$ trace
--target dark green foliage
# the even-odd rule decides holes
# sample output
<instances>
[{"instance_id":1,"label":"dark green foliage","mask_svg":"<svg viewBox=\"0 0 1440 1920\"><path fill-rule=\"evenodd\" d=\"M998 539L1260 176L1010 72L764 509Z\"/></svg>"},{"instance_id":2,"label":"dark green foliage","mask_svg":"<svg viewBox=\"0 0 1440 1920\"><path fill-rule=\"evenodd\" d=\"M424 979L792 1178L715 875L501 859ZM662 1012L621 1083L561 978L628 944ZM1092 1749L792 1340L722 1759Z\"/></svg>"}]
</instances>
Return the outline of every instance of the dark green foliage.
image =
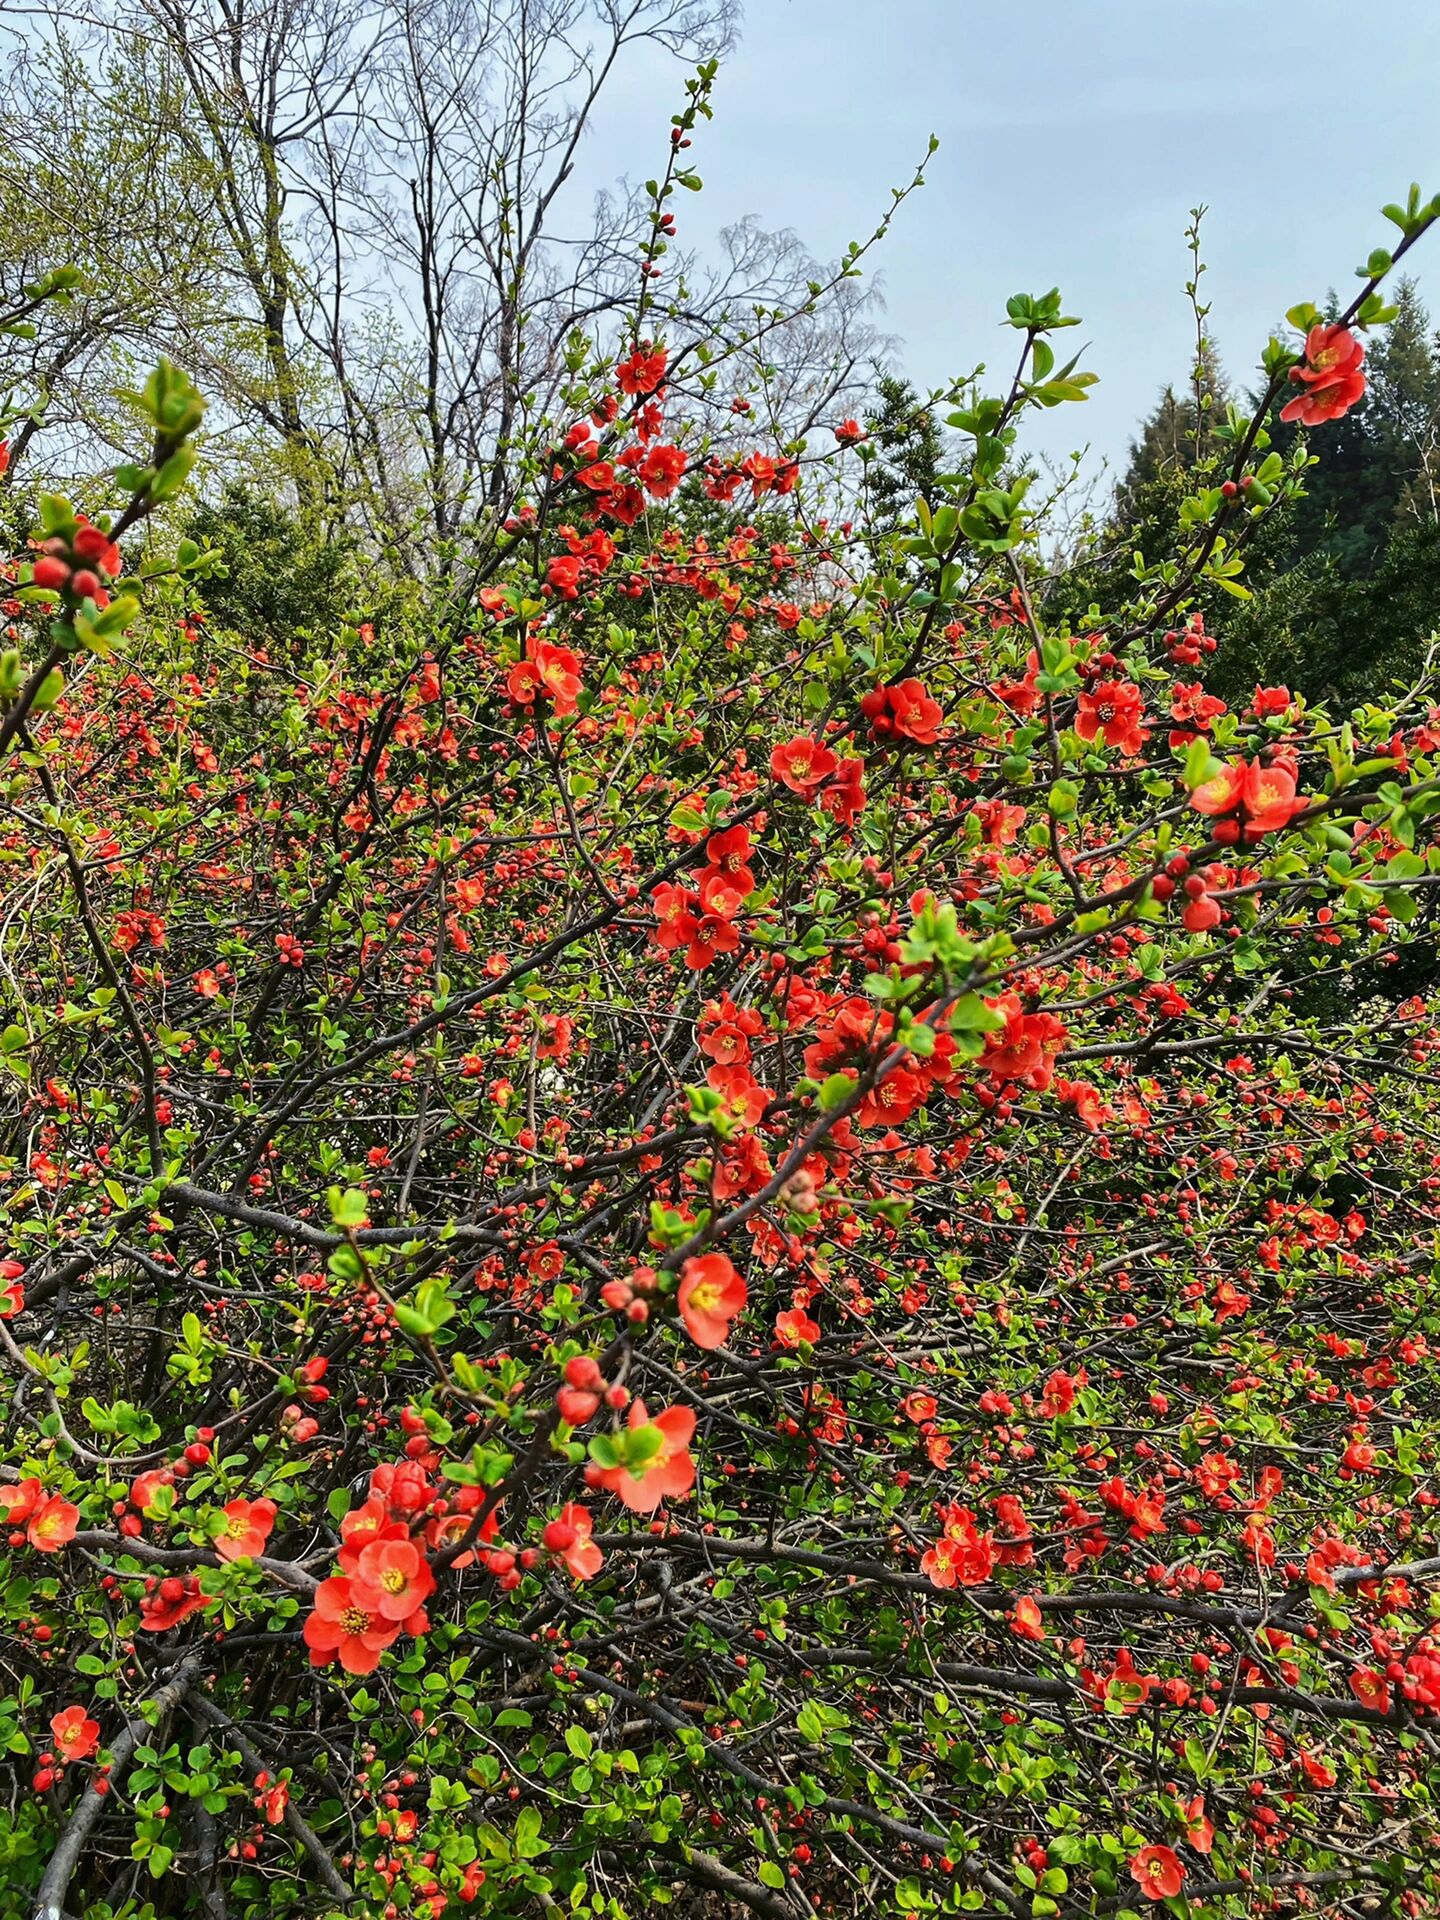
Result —
<instances>
[{"instance_id":1,"label":"dark green foliage","mask_svg":"<svg viewBox=\"0 0 1440 1920\"><path fill-rule=\"evenodd\" d=\"M243 633L249 643L283 655L294 651L297 639L323 623L343 594L342 584L350 567L353 549L351 542L316 537L282 504L242 484L231 483L218 503L201 502L195 509L186 532L204 548L220 552L227 571L206 581L202 596L210 623Z\"/></svg>"},{"instance_id":2,"label":"dark green foliage","mask_svg":"<svg viewBox=\"0 0 1440 1920\"><path fill-rule=\"evenodd\" d=\"M1208 683L1225 698L1238 699L1258 684L1285 684L1343 712L1361 701L1382 699L1391 681L1416 677L1434 630L1440 626L1440 526L1432 522L1398 526L1382 547L1373 571L1347 575L1343 558L1322 548L1307 554L1231 615Z\"/></svg>"},{"instance_id":3,"label":"dark green foliage","mask_svg":"<svg viewBox=\"0 0 1440 1920\"><path fill-rule=\"evenodd\" d=\"M909 513L918 497L932 504L936 496L936 476L945 463L944 437L932 412L910 381L886 372L876 382L876 406L865 423L874 455L867 473L874 521L884 527Z\"/></svg>"},{"instance_id":4,"label":"dark green foliage","mask_svg":"<svg viewBox=\"0 0 1440 1920\"><path fill-rule=\"evenodd\" d=\"M1207 679L1213 690L1234 701L1258 684L1282 683L1343 710L1416 673L1440 620L1440 442L1440 351L1413 282L1397 287L1395 323L1368 343L1365 402L1311 438L1316 461L1307 474L1305 497L1264 520L1248 546L1245 579L1253 597L1245 602L1214 594L1205 606L1207 624L1222 642ZM1137 435L1108 520L1054 590L1049 609L1080 621L1090 603L1111 604L1124 596L1135 551L1152 562L1168 552L1180 502L1198 483L1213 484L1223 475L1225 450L1209 436L1210 410L1197 411L1193 395L1168 389ZM1299 429L1278 419L1279 408L1268 426L1275 449L1288 456ZM1218 404L1224 397L1223 376L1214 368L1209 376Z\"/></svg>"}]
</instances>

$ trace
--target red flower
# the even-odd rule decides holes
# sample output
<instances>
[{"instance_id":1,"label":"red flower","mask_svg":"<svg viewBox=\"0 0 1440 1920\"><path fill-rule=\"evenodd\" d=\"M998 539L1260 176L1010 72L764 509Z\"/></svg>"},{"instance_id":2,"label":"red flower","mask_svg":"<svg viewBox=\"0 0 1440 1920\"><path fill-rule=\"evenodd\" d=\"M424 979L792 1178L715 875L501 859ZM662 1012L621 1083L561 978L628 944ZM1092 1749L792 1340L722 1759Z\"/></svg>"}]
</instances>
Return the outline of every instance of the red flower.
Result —
<instances>
[{"instance_id":1,"label":"red flower","mask_svg":"<svg viewBox=\"0 0 1440 1920\"><path fill-rule=\"evenodd\" d=\"M803 1343L812 1343L820 1338L821 1329L802 1309L796 1308L777 1315L775 1323L775 1345L790 1350L796 1349Z\"/></svg>"},{"instance_id":2,"label":"red flower","mask_svg":"<svg viewBox=\"0 0 1440 1920\"><path fill-rule=\"evenodd\" d=\"M1281 419L1311 426L1342 417L1366 392L1366 377L1360 369L1365 347L1347 328L1337 323L1312 327L1307 337L1304 363L1290 369L1290 379L1305 388L1281 410Z\"/></svg>"},{"instance_id":3,"label":"red flower","mask_svg":"<svg viewBox=\"0 0 1440 1920\"><path fill-rule=\"evenodd\" d=\"M11 1528L22 1528L45 1498L42 1484L38 1478L30 1478L14 1483L0 1483L0 1523Z\"/></svg>"},{"instance_id":4,"label":"red flower","mask_svg":"<svg viewBox=\"0 0 1440 1920\"><path fill-rule=\"evenodd\" d=\"M1388 1712L1391 1704L1390 1688L1384 1676L1373 1668L1357 1667L1351 1674L1351 1690L1358 1703L1382 1712Z\"/></svg>"},{"instance_id":5,"label":"red flower","mask_svg":"<svg viewBox=\"0 0 1440 1920\"><path fill-rule=\"evenodd\" d=\"M751 849L749 830L743 824L710 836L706 844L707 874L714 872L722 873L745 895L753 891L756 883L749 864Z\"/></svg>"},{"instance_id":6,"label":"red flower","mask_svg":"<svg viewBox=\"0 0 1440 1920\"><path fill-rule=\"evenodd\" d=\"M262 1812L266 1825L277 1826L283 1822L289 1799L289 1787L282 1781L270 1786L257 1797L255 1805Z\"/></svg>"},{"instance_id":7,"label":"red flower","mask_svg":"<svg viewBox=\"0 0 1440 1920\"><path fill-rule=\"evenodd\" d=\"M832 779L820 794L820 806L844 826L850 826L865 807L866 797L863 783L864 763L858 756L839 760Z\"/></svg>"},{"instance_id":8,"label":"red flower","mask_svg":"<svg viewBox=\"0 0 1440 1920\"><path fill-rule=\"evenodd\" d=\"M1247 839L1259 837L1268 832L1283 830L1295 814L1303 809L1306 803L1297 797L1294 773L1281 763L1263 767L1256 761L1247 770L1242 791L1242 799L1246 814L1245 831Z\"/></svg>"},{"instance_id":9,"label":"red flower","mask_svg":"<svg viewBox=\"0 0 1440 1920\"><path fill-rule=\"evenodd\" d=\"M421 1608L436 1586L435 1578L422 1551L409 1538L379 1538L361 1549L349 1586L354 1602L388 1621L403 1622Z\"/></svg>"},{"instance_id":10,"label":"red flower","mask_svg":"<svg viewBox=\"0 0 1440 1920\"><path fill-rule=\"evenodd\" d=\"M687 1260L682 1270L678 1296L680 1313L688 1333L700 1348L710 1350L720 1347L727 1338L731 1322L745 1307L748 1296L746 1282L722 1251Z\"/></svg>"},{"instance_id":11,"label":"red flower","mask_svg":"<svg viewBox=\"0 0 1440 1920\"><path fill-rule=\"evenodd\" d=\"M697 895L682 887L664 882L655 891L651 898L651 905L658 921L650 937L662 951L672 951L690 941L696 924L695 910L700 904Z\"/></svg>"},{"instance_id":12,"label":"red flower","mask_svg":"<svg viewBox=\"0 0 1440 1920\"><path fill-rule=\"evenodd\" d=\"M1150 1845L1140 1849L1130 1860L1129 1869L1145 1897L1153 1901L1176 1896L1181 1891L1185 1871L1174 1850L1162 1845Z\"/></svg>"},{"instance_id":13,"label":"red flower","mask_svg":"<svg viewBox=\"0 0 1440 1920\"><path fill-rule=\"evenodd\" d=\"M730 921L715 913L707 912L701 914L691 930L685 956L686 966L698 970L707 967L716 956L731 953L739 947L739 934Z\"/></svg>"},{"instance_id":14,"label":"red flower","mask_svg":"<svg viewBox=\"0 0 1440 1920\"><path fill-rule=\"evenodd\" d=\"M455 1490L450 1510L430 1522L426 1529L426 1538L432 1550L437 1552L460 1541L470 1539L475 1515L485 1496L482 1488L462 1487ZM493 1507L473 1536L475 1547L482 1548L493 1542L499 1527L499 1512ZM477 1553L469 1546L450 1564L458 1571L474 1563ZM406 1529L401 1522L388 1537L405 1537ZM345 1570L353 1572L353 1561ZM345 1566L345 1556L342 1552L341 1563Z\"/></svg>"},{"instance_id":15,"label":"red flower","mask_svg":"<svg viewBox=\"0 0 1440 1920\"><path fill-rule=\"evenodd\" d=\"M82 1760L95 1751L99 1742L101 1728L96 1720L87 1717L84 1707L78 1704L69 1706L52 1716L50 1723L57 1758L63 1763Z\"/></svg>"},{"instance_id":16,"label":"red flower","mask_svg":"<svg viewBox=\"0 0 1440 1920\"><path fill-rule=\"evenodd\" d=\"M629 1428L651 1426L661 1434L661 1451L636 1474L623 1467L594 1470L594 1483L615 1494L630 1511L650 1513L666 1498L678 1498L690 1490L695 1480L695 1467L688 1449L695 1427L695 1415L690 1409L677 1406L667 1408L650 1421L643 1401L637 1399L631 1402L628 1418Z\"/></svg>"},{"instance_id":17,"label":"red flower","mask_svg":"<svg viewBox=\"0 0 1440 1920\"><path fill-rule=\"evenodd\" d=\"M879 740L902 735L918 744L930 745L936 742L943 714L939 703L931 697L920 679L909 678L893 686L881 685L862 696L861 709L870 723L872 735Z\"/></svg>"},{"instance_id":18,"label":"red flower","mask_svg":"<svg viewBox=\"0 0 1440 1920\"><path fill-rule=\"evenodd\" d=\"M546 1526L542 1538L546 1549L559 1555L572 1577L578 1581L593 1577L603 1563L603 1555L592 1539L593 1521L588 1509L578 1503L570 1503L562 1509L557 1519Z\"/></svg>"},{"instance_id":19,"label":"red flower","mask_svg":"<svg viewBox=\"0 0 1440 1920\"><path fill-rule=\"evenodd\" d=\"M517 705L528 706L541 694L549 699L555 717L560 718L572 712L581 688L581 657L572 650L533 639L528 643L526 658L510 669L506 683L508 697Z\"/></svg>"},{"instance_id":20,"label":"red flower","mask_svg":"<svg viewBox=\"0 0 1440 1920\"><path fill-rule=\"evenodd\" d=\"M879 1084L872 1087L864 1094L856 1111L856 1123L863 1127L879 1125L897 1125L909 1118L925 1096L925 1083L917 1073L901 1067L892 1070Z\"/></svg>"},{"instance_id":21,"label":"red flower","mask_svg":"<svg viewBox=\"0 0 1440 1920\"><path fill-rule=\"evenodd\" d=\"M647 343L636 347L628 357L620 361L616 368L616 379L621 392L628 395L647 395L656 391L662 383L666 371L667 357L664 347L651 347Z\"/></svg>"},{"instance_id":22,"label":"red flower","mask_svg":"<svg viewBox=\"0 0 1440 1920\"><path fill-rule=\"evenodd\" d=\"M388 1510L381 1500L373 1497L362 1506L347 1513L340 1524L342 1542L338 1555L342 1571L354 1574L361 1551L377 1538L408 1538L408 1528L404 1521L390 1520Z\"/></svg>"},{"instance_id":23,"label":"red flower","mask_svg":"<svg viewBox=\"0 0 1440 1920\"><path fill-rule=\"evenodd\" d=\"M793 791L808 799L836 771L837 759L833 752L808 736L803 735L774 748L770 762L772 775Z\"/></svg>"},{"instance_id":24,"label":"red flower","mask_svg":"<svg viewBox=\"0 0 1440 1920\"><path fill-rule=\"evenodd\" d=\"M700 900L705 913L727 920L733 919L741 910L748 893L753 890L753 884L748 888L742 886L737 879L716 868L708 868L700 876Z\"/></svg>"},{"instance_id":25,"label":"red flower","mask_svg":"<svg viewBox=\"0 0 1440 1920\"><path fill-rule=\"evenodd\" d=\"M1212 1851L1215 1831L1213 1824L1206 1816L1203 1795L1195 1795L1184 1809L1187 1822L1187 1841L1197 1852L1207 1855Z\"/></svg>"},{"instance_id":26,"label":"red flower","mask_svg":"<svg viewBox=\"0 0 1440 1920\"><path fill-rule=\"evenodd\" d=\"M1257 686L1251 704L1252 710L1257 718L1287 713L1293 703L1293 697L1289 689L1284 687L1264 688Z\"/></svg>"},{"instance_id":27,"label":"red flower","mask_svg":"<svg viewBox=\"0 0 1440 1920\"><path fill-rule=\"evenodd\" d=\"M1016 1636L1038 1642L1047 1638L1043 1618L1037 1603L1032 1597L1022 1596L1016 1602L1008 1618L1012 1629Z\"/></svg>"},{"instance_id":28,"label":"red flower","mask_svg":"<svg viewBox=\"0 0 1440 1920\"><path fill-rule=\"evenodd\" d=\"M331 1576L316 1589L312 1613L307 1617L302 1634L313 1666L323 1666L338 1657L345 1671L364 1675L375 1671L382 1651L396 1640L402 1630L400 1622L383 1617L355 1596L353 1580L344 1576Z\"/></svg>"},{"instance_id":29,"label":"red flower","mask_svg":"<svg viewBox=\"0 0 1440 1920\"><path fill-rule=\"evenodd\" d=\"M164 1632L177 1625L194 1613L218 1604L217 1597L206 1595L200 1588L197 1578L169 1576L158 1581L150 1580L146 1582L146 1596L140 1604L140 1625L144 1630L157 1633Z\"/></svg>"},{"instance_id":30,"label":"red flower","mask_svg":"<svg viewBox=\"0 0 1440 1920\"><path fill-rule=\"evenodd\" d=\"M552 1281L564 1270L565 1260L564 1252L555 1241L548 1241L528 1251L524 1257L527 1272L541 1281Z\"/></svg>"},{"instance_id":31,"label":"red flower","mask_svg":"<svg viewBox=\"0 0 1440 1920\"><path fill-rule=\"evenodd\" d=\"M53 1494L36 1507L28 1522L27 1538L31 1546L41 1552L56 1552L69 1543L77 1531L79 1515L76 1505Z\"/></svg>"},{"instance_id":32,"label":"red flower","mask_svg":"<svg viewBox=\"0 0 1440 1920\"><path fill-rule=\"evenodd\" d=\"M1131 753L1139 752L1149 734L1142 725L1143 699L1139 688L1127 681L1107 681L1080 695L1074 729L1084 741L1092 742L1101 734L1107 745Z\"/></svg>"},{"instance_id":33,"label":"red flower","mask_svg":"<svg viewBox=\"0 0 1440 1920\"><path fill-rule=\"evenodd\" d=\"M215 1550L221 1561L231 1561L243 1557L254 1558L262 1554L276 1517L277 1507L268 1499L253 1501L237 1499L227 1503L223 1510L225 1523L223 1531L214 1539Z\"/></svg>"},{"instance_id":34,"label":"red flower","mask_svg":"<svg viewBox=\"0 0 1440 1920\"><path fill-rule=\"evenodd\" d=\"M566 599L573 599L577 597L582 568L581 560L572 554L551 556L547 564L547 585L559 596Z\"/></svg>"},{"instance_id":35,"label":"red flower","mask_svg":"<svg viewBox=\"0 0 1440 1920\"><path fill-rule=\"evenodd\" d=\"M957 1507L950 1510L943 1535L921 1559L921 1569L936 1588L953 1588L957 1583L966 1586L984 1584L991 1578L996 1559L992 1534L976 1531L973 1515L966 1508Z\"/></svg>"},{"instance_id":36,"label":"red flower","mask_svg":"<svg viewBox=\"0 0 1440 1920\"><path fill-rule=\"evenodd\" d=\"M1073 1377L1061 1370L1055 1370L1046 1380L1040 1405L1042 1414L1047 1418L1057 1419L1069 1413L1074 1404L1076 1393L1076 1383Z\"/></svg>"},{"instance_id":37,"label":"red flower","mask_svg":"<svg viewBox=\"0 0 1440 1920\"><path fill-rule=\"evenodd\" d=\"M1190 802L1193 808L1203 816L1212 817L1223 815L1232 811L1240 804L1248 771L1248 765L1243 760L1229 763L1221 772L1202 782L1191 791Z\"/></svg>"},{"instance_id":38,"label":"red flower","mask_svg":"<svg viewBox=\"0 0 1440 1920\"><path fill-rule=\"evenodd\" d=\"M1113 1669L1105 1680L1101 1697L1104 1705L1110 1710L1128 1716L1138 1714L1159 1682L1157 1676L1140 1673L1135 1667L1133 1656L1128 1648L1121 1648L1117 1653Z\"/></svg>"},{"instance_id":39,"label":"red flower","mask_svg":"<svg viewBox=\"0 0 1440 1920\"><path fill-rule=\"evenodd\" d=\"M1047 1012L1026 1013L1016 993L1006 993L988 1004L1007 1021L1003 1030L987 1032L981 1064L996 1085L1014 1081L1035 1091L1046 1091L1053 1077L1054 1057L1065 1045L1068 1035L1063 1023Z\"/></svg>"},{"instance_id":40,"label":"red flower","mask_svg":"<svg viewBox=\"0 0 1440 1920\"><path fill-rule=\"evenodd\" d=\"M683 450L672 445L658 444L648 448L639 466L639 478L645 490L653 496L661 498L670 496L675 492L686 470L687 457Z\"/></svg>"}]
</instances>

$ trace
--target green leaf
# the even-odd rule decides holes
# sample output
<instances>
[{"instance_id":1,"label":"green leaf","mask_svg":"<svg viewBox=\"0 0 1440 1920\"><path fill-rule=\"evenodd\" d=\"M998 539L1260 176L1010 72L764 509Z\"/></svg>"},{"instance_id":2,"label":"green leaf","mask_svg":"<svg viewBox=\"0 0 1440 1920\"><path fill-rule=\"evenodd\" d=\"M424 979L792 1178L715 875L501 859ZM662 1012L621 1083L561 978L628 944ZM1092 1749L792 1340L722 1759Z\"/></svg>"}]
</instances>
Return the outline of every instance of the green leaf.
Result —
<instances>
[{"instance_id":1,"label":"green leaf","mask_svg":"<svg viewBox=\"0 0 1440 1920\"><path fill-rule=\"evenodd\" d=\"M832 1111L844 1105L855 1093L857 1084L856 1077L849 1073L838 1072L830 1075L820 1085L818 1101L822 1111Z\"/></svg>"},{"instance_id":2,"label":"green leaf","mask_svg":"<svg viewBox=\"0 0 1440 1920\"><path fill-rule=\"evenodd\" d=\"M329 1190L328 1197L332 1220L336 1226L345 1229L357 1229L363 1226L368 1216L368 1196L362 1191L353 1189L343 1190L333 1187Z\"/></svg>"}]
</instances>

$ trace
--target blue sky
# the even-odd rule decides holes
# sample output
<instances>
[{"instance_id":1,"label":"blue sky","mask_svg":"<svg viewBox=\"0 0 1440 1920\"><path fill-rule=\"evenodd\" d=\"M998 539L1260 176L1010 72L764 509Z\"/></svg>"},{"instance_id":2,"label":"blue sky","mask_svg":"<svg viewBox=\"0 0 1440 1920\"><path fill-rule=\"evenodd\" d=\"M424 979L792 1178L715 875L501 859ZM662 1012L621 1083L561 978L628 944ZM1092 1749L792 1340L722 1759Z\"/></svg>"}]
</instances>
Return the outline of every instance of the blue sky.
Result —
<instances>
[{"instance_id":1,"label":"blue sky","mask_svg":"<svg viewBox=\"0 0 1440 1920\"><path fill-rule=\"evenodd\" d=\"M1209 324L1231 376L1245 376L1288 305L1354 286L1353 269L1393 232L1378 211L1416 179L1428 193L1440 189L1440 0L1307 0L1295 6L1259 0L864 0L749 0L740 45L719 74L715 121L697 136L693 157L706 191L677 207L691 244L747 213L796 232L822 260L868 232L935 132L942 145L875 262L903 368L925 386L986 360L997 370L1011 347L996 325L1008 294L1060 285L1100 383L1088 403L1049 415L1037 444L1058 457L1088 441L1094 459L1122 460L1133 429L1166 382L1187 377L1193 337L1184 231L1191 206L1206 203L1203 294L1214 304ZM657 169L668 114L679 104L678 72L656 55L619 72L585 151L584 170L640 178ZM1420 249L1416 274L1440 321L1440 232Z\"/></svg>"}]
</instances>

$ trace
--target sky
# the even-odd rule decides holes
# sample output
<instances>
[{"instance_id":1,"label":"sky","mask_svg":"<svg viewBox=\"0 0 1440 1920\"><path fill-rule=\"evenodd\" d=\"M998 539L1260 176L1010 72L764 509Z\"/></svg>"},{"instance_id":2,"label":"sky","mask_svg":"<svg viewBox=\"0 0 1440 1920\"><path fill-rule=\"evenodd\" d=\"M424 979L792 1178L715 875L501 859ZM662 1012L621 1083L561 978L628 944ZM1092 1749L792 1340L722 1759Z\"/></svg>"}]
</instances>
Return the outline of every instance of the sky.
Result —
<instances>
[{"instance_id":1,"label":"sky","mask_svg":"<svg viewBox=\"0 0 1440 1920\"><path fill-rule=\"evenodd\" d=\"M1122 462L1134 430L1167 383L1184 383L1193 359L1194 322L1186 295L1188 210L1202 202L1207 324L1231 378L1244 383L1285 309L1335 289L1347 300L1366 254L1398 237L1378 211L1417 180L1426 193L1440 192L1440 2L1420 0L1026 0L748 0L740 42L718 75L714 121L698 132L691 157L706 186L700 197L680 196L681 240L702 247L723 225L752 213L770 228L791 228L822 261L869 233L936 133L942 145L873 262L899 367L925 389L986 361L998 377L1014 337L1000 326L1008 295L1058 286L1084 324L1056 342L1100 376L1088 403L1055 409L1028 442L1057 460L1088 446L1088 465ZM581 171L641 179L659 169L669 114L681 104L679 68L648 52L618 71L588 140ZM1440 229L1413 256L1422 293L1440 321Z\"/></svg>"}]
</instances>

